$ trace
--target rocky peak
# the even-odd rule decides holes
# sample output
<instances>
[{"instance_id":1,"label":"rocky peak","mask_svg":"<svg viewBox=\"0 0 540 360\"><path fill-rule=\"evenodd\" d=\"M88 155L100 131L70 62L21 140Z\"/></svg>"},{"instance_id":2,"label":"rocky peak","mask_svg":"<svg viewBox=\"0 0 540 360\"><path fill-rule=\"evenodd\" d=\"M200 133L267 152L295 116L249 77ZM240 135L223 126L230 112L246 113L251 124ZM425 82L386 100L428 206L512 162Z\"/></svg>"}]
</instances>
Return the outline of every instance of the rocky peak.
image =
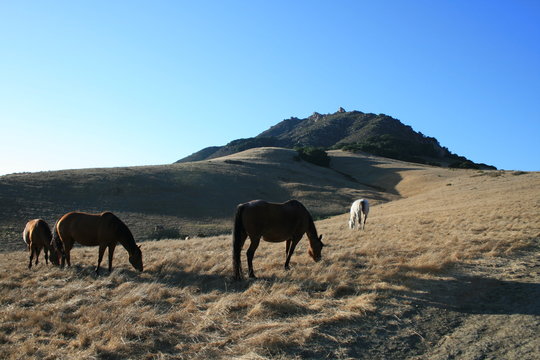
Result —
<instances>
[{"instance_id":1,"label":"rocky peak","mask_svg":"<svg viewBox=\"0 0 540 360\"><path fill-rule=\"evenodd\" d=\"M311 120L317 121L323 118L323 115L317 112L315 112L308 118Z\"/></svg>"}]
</instances>

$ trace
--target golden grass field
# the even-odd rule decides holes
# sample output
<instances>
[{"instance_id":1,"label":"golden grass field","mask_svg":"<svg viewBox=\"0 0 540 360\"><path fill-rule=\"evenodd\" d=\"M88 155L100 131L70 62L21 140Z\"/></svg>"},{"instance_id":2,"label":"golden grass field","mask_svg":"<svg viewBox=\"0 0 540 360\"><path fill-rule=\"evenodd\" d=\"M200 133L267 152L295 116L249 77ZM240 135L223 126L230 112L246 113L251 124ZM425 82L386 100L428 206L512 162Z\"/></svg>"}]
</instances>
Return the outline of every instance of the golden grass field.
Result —
<instances>
[{"instance_id":1,"label":"golden grass field","mask_svg":"<svg viewBox=\"0 0 540 360\"><path fill-rule=\"evenodd\" d=\"M282 178L278 192L298 198L317 214L339 213L315 222L324 239L323 259L315 264L307 254L307 238L301 240L293 256L290 271L284 271L285 244L261 243L253 261L258 280L232 281L231 236L195 237L185 240L141 241L145 270L140 274L128 264L127 253L121 246L116 248L113 273L108 275L102 262L102 276L96 277L93 271L97 258L97 248L75 248L72 252L72 268L60 269L42 263L28 271L27 257L21 238L18 251L11 245L0 254L0 359L306 359L389 359L506 358L535 359L538 355L540 257L540 173L504 171L451 170L335 151L332 155L332 167L357 181L356 187L347 188L347 179L334 180L341 174L308 165L305 169L305 182L287 166L281 174L268 174L269 179ZM370 198L372 205L365 232L348 230L348 204L358 197ZM220 170L227 158L254 167L280 162L279 157L268 157L269 153L285 154L277 150L256 149L211 162ZM218 221L230 234L234 207ZM247 178L243 190L253 196L258 179ZM247 269L244 251L242 255L243 269ZM240 183L244 173L238 173Z\"/></svg>"}]
</instances>

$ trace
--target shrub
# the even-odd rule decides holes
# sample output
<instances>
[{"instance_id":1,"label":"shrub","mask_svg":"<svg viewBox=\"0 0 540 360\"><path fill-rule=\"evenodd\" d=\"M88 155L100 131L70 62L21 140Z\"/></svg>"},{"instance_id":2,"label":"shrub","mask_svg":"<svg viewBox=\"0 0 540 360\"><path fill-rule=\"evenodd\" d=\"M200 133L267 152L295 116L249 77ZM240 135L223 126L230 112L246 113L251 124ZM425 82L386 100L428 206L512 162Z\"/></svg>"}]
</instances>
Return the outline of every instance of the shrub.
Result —
<instances>
[{"instance_id":1,"label":"shrub","mask_svg":"<svg viewBox=\"0 0 540 360\"><path fill-rule=\"evenodd\" d=\"M480 166L469 160L464 160L466 161L456 161L450 164L449 165L450 168L469 169L480 169Z\"/></svg>"},{"instance_id":2,"label":"shrub","mask_svg":"<svg viewBox=\"0 0 540 360\"><path fill-rule=\"evenodd\" d=\"M303 160L314 164L320 166L329 167L331 159L323 148L311 147L298 147L294 149L298 152L299 157Z\"/></svg>"},{"instance_id":3,"label":"shrub","mask_svg":"<svg viewBox=\"0 0 540 360\"><path fill-rule=\"evenodd\" d=\"M351 144L344 144L340 147L344 150L353 152L358 151L367 152L376 155L401 160L422 163L426 163L421 157L425 156L434 158L438 157L437 151L431 142L421 143L415 141L403 139L386 133L385 135L375 136L365 139L364 141Z\"/></svg>"},{"instance_id":4,"label":"shrub","mask_svg":"<svg viewBox=\"0 0 540 360\"><path fill-rule=\"evenodd\" d=\"M161 225L156 225L158 226L155 226L153 231L150 237L153 239L159 240L164 239L173 239L182 238L182 236L177 228L165 227Z\"/></svg>"}]
</instances>

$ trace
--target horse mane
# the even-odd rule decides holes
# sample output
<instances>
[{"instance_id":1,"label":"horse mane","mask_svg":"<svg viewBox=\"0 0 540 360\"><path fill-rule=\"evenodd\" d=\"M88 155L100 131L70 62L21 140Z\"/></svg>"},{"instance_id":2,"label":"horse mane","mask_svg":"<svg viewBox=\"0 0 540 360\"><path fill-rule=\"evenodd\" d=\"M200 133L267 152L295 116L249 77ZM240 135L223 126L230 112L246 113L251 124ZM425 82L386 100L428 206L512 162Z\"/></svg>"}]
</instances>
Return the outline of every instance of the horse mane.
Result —
<instances>
[{"instance_id":1,"label":"horse mane","mask_svg":"<svg viewBox=\"0 0 540 360\"><path fill-rule=\"evenodd\" d=\"M135 242L134 238L130 230L117 216L110 212L103 212L101 216L109 219L109 225L118 236L118 241L128 252L130 254L137 251L138 247Z\"/></svg>"},{"instance_id":2,"label":"horse mane","mask_svg":"<svg viewBox=\"0 0 540 360\"><path fill-rule=\"evenodd\" d=\"M286 202L286 204L289 204L298 207L302 208L303 210L307 215L308 223L308 227L306 232L311 243L311 237L318 240L318 234L311 214L303 204L299 201L295 199L293 199Z\"/></svg>"},{"instance_id":3,"label":"horse mane","mask_svg":"<svg viewBox=\"0 0 540 360\"><path fill-rule=\"evenodd\" d=\"M308 231L317 238L318 238L318 234L315 226L314 221L311 214L308 212L307 211L308 217Z\"/></svg>"}]
</instances>

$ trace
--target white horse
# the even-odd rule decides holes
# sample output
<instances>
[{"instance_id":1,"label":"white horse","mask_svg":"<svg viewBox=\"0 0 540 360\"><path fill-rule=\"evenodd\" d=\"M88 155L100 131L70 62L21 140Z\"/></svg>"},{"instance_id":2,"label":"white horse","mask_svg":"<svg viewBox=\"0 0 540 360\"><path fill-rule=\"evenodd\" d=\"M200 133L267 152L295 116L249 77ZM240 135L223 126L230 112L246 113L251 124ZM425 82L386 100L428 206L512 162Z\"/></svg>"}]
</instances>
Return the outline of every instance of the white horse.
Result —
<instances>
[{"instance_id":1,"label":"white horse","mask_svg":"<svg viewBox=\"0 0 540 360\"><path fill-rule=\"evenodd\" d=\"M349 225L350 229L354 229L355 227L359 229L361 227L363 230L365 227L365 225L369 211L369 204L367 199L361 199L354 201L352 205L351 204ZM363 215L363 222L362 219L362 213Z\"/></svg>"}]
</instances>

